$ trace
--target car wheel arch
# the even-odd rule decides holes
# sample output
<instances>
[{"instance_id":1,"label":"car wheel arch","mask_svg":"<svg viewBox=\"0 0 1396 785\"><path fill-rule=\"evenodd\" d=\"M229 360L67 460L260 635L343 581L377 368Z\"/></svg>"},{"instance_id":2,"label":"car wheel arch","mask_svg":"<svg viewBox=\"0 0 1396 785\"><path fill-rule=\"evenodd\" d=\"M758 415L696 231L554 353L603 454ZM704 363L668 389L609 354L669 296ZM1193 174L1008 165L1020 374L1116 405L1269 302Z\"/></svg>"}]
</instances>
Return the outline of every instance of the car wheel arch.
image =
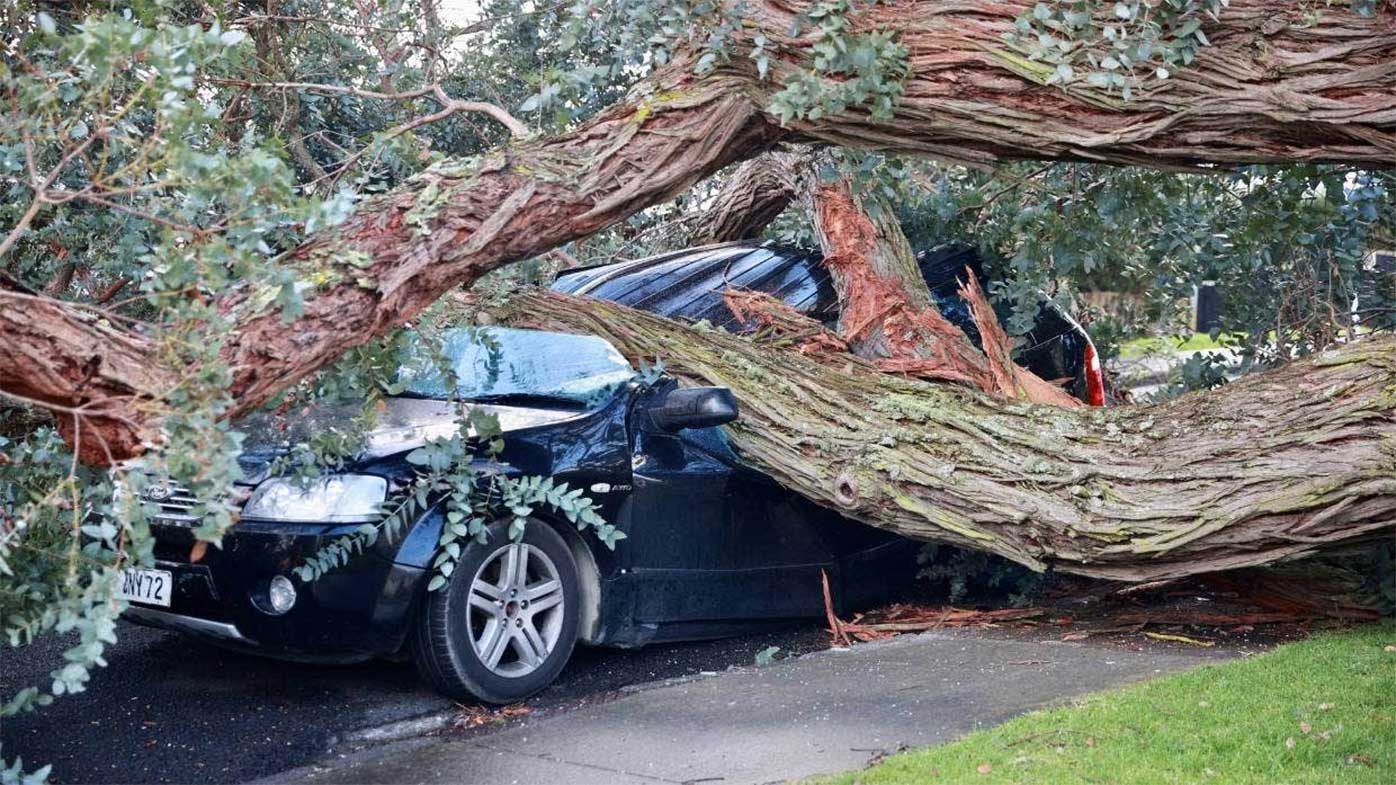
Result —
<instances>
[{"instance_id":1,"label":"car wheel arch","mask_svg":"<svg viewBox=\"0 0 1396 785\"><path fill-rule=\"evenodd\" d=\"M579 602L578 617L578 642L594 645L599 641L602 593L600 569L591 546L587 541L583 532L579 532L575 526L536 510L530 519L530 525L546 525L555 530L567 544L577 568Z\"/></svg>"},{"instance_id":2,"label":"car wheel arch","mask_svg":"<svg viewBox=\"0 0 1396 785\"><path fill-rule=\"evenodd\" d=\"M580 600L578 641L593 645L600 640L602 591L600 567L585 534L564 520L549 515L543 511L535 511L530 517L530 525L546 525L558 533L567 545L577 568ZM418 608L428 592L426 588L436 571L429 566L435 557L436 549L444 519L443 511L439 504L417 521L406 538L416 541L410 546L406 541L399 548L397 562L424 569L420 584L420 594L416 604ZM406 559L402 558L403 549L414 552Z\"/></svg>"}]
</instances>

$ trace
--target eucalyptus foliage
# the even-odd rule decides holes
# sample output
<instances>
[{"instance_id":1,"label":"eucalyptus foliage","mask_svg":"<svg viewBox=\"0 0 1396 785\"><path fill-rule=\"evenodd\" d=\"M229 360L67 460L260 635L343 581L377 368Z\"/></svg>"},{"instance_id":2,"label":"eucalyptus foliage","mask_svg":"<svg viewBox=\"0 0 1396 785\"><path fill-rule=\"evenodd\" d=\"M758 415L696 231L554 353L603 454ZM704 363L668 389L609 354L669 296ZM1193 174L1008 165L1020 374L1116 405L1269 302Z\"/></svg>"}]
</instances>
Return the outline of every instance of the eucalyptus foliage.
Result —
<instances>
[{"instance_id":1,"label":"eucalyptus foliage","mask_svg":"<svg viewBox=\"0 0 1396 785\"><path fill-rule=\"evenodd\" d=\"M485 544L489 525L501 519L509 520L508 535L517 542L530 519L540 507L575 525L579 531L591 530L601 542L612 549L626 535L601 517L593 501L581 491L546 476L512 476L499 457L505 447L496 416L477 408L463 408L459 432L448 438L436 438L407 454L406 461L419 469L415 477L384 503L381 520L360 525L354 533L339 537L294 570L301 581L313 581L371 547L382 537L392 542L401 536L410 524L439 505L444 520L427 590L436 591L446 586L465 547L471 540Z\"/></svg>"}]
</instances>

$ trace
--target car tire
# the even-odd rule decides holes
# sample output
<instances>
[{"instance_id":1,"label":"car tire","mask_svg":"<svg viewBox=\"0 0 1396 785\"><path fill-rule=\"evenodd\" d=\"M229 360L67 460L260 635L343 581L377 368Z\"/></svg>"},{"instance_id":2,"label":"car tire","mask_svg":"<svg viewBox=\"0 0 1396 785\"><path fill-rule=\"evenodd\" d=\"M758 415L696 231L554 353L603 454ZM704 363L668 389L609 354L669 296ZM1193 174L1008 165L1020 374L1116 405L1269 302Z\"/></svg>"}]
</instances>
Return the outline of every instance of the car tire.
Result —
<instances>
[{"instance_id":1,"label":"car tire","mask_svg":"<svg viewBox=\"0 0 1396 785\"><path fill-rule=\"evenodd\" d=\"M531 520L519 542L510 542L507 521L490 526L486 543L471 542L462 552L447 586L426 593L415 626L412 654L420 674L439 692L454 699L476 699L495 704L509 704L528 697L554 682L570 657L578 635L579 590L577 568L570 549L559 533L542 521ZM518 565L523 564L523 578L518 577Z\"/></svg>"}]
</instances>

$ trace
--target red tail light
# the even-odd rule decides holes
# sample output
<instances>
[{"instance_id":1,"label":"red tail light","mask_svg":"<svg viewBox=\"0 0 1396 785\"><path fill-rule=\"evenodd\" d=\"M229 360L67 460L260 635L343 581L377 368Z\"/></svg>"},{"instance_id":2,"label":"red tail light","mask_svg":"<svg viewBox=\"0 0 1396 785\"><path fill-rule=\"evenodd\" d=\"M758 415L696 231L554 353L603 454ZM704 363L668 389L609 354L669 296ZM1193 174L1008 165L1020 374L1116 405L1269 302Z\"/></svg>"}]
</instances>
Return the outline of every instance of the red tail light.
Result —
<instances>
[{"instance_id":1,"label":"red tail light","mask_svg":"<svg viewBox=\"0 0 1396 785\"><path fill-rule=\"evenodd\" d=\"M1103 370L1093 343L1088 340L1085 349L1086 377L1086 402L1091 406L1102 407L1105 403Z\"/></svg>"}]
</instances>

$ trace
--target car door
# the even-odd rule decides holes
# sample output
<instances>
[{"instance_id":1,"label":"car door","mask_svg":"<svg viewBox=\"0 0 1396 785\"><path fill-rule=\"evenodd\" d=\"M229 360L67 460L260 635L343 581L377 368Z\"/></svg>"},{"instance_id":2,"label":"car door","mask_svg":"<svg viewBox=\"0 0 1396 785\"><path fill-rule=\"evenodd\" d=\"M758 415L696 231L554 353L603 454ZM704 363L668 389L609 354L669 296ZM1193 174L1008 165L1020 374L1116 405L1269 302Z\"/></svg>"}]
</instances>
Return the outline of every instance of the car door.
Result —
<instances>
[{"instance_id":1,"label":"car door","mask_svg":"<svg viewBox=\"0 0 1396 785\"><path fill-rule=\"evenodd\" d=\"M833 554L808 513L809 502L785 491L765 477L741 466L720 427L694 428L668 434L645 423L643 398L633 416L633 488L631 498L630 563L637 586L636 620L644 623L793 617L822 614L819 570L833 567Z\"/></svg>"}]
</instances>

